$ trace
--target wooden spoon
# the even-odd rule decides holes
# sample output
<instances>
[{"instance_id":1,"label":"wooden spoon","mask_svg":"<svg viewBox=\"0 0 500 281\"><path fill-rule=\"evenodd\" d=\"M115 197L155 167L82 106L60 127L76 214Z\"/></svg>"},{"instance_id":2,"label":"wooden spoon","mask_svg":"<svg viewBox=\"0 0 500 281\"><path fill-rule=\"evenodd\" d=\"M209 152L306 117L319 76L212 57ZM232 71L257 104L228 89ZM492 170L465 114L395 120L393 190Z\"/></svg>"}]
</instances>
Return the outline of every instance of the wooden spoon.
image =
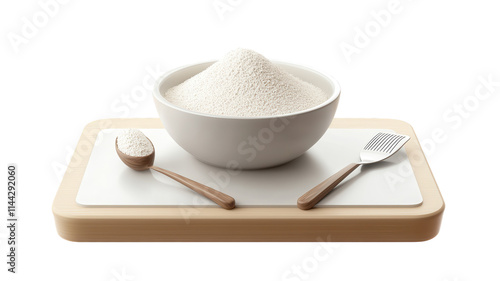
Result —
<instances>
[{"instance_id":1,"label":"wooden spoon","mask_svg":"<svg viewBox=\"0 0 500 281\"><path fill-rule=\"evenodd\" d=\"M235 208L235 200L230 196L207 186L170 171L154 166L155 153L154 146L153 147L153 152L146 156L130 156L120 151L118 147L118 137L115 141L115 148L119 157L126 165L135 170L140 171L151 169L163 174L186 186L201 195L202 195L211 200L223 208L229 210ZM153 146L152 142L148 139L151 143Z\"/></svg>"}]
</instances>

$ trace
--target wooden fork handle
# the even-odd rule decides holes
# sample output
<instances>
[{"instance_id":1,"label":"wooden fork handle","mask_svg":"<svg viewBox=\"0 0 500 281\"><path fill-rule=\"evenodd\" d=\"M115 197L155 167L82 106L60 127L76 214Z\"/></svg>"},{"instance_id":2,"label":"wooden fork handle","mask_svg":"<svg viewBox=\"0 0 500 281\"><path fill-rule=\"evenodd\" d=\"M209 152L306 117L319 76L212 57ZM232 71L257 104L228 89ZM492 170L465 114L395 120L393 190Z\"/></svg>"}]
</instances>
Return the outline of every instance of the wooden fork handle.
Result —
<instances>
[{"instance_id":1,"label":"wooden fork handle","mask_svg":"<svg viewBox=\"0 0 500 281\"><path fill-rule=\"evenodd\" d=\"M312 208L322 199L329 193L344 179L361 164L355 163L351 163L341 170L304 194L297 200L297 207L303 210L307 210Z\"/></svg>"},{"instance_id":2,"label":"wooden fork handle","mask_svg":"<svg viewBox=\"0 0 500 281\"><path fill-rule=\"evenodd\" d=\"M235 199L232 197L226 194L195 181L175 173L155 166L151 166L150 168L171 178L175 180L196 192L205 197L211 200L220 206L225 209L231 209L235 208Z\"/></svg>"}]
</instances>

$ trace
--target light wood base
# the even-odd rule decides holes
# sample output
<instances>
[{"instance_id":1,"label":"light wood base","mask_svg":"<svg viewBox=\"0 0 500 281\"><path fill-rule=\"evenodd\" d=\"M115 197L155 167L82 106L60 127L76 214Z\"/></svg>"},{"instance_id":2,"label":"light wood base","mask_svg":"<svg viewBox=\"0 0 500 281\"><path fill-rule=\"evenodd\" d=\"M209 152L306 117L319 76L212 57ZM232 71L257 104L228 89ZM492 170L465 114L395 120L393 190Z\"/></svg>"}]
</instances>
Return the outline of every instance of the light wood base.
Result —
<instances>
[{"instance_id":1,"label":"light wood base","mask_svg":"<svg viewBox=\"0 0 500 281\"><path fill-rule=\"evenodd\" d=\"M409 135L411 139L405 146L423 198L423 204L415 207L346 207L316 208L305 211L295 207L255 208L238 208L231 210L225 210L221 208L182 207L87 207L76 204L75 199L96 137L100 130L111 128L163 128L159 119L106 119L90 123L84 130L53 203L53 212L58 233L63 238L73 241L209 241L377 241L422 241L430 239L438 234L444 209L444 202L411 125L401 121L385 119L334 119L333 128L376 128L391 129L401 134Z\"/></svg>"}]
</instances>

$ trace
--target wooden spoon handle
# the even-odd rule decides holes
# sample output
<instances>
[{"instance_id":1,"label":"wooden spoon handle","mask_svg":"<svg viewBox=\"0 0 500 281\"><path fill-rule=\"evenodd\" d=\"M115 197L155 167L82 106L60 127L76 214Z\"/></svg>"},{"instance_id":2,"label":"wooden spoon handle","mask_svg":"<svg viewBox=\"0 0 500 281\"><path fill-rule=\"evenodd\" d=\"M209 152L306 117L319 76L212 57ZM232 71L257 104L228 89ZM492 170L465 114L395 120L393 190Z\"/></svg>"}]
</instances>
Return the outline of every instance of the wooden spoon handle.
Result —
<instances>
[{"instance_id":1,"label":"wooden spoon handle","mask_svg":"<svg viewBox=\"0 0 500 281\"><path fill-rule=\"evenodd\" d=\"M361 164L355 163L351 163L341 170L321 183L310 190L304 194L297 200L297 207L303 210L307 210L312 208L322 199L329 193L344 179Z\"/></svg>"},{"instance_id":2,"label":"wooden spoon handle","mask_svg":"<svg viewBox=\"0 0 500 281\"><path fill-rule=\"evenodd\" d=\"M234 198L228 195L195 181L175 173L155 166L151 166L150 168L171 178L175 180L196 192L202 195L216 203L220 206L225 209L233 209L235 206L235 202Z\"/></svg>"}]
</instances>

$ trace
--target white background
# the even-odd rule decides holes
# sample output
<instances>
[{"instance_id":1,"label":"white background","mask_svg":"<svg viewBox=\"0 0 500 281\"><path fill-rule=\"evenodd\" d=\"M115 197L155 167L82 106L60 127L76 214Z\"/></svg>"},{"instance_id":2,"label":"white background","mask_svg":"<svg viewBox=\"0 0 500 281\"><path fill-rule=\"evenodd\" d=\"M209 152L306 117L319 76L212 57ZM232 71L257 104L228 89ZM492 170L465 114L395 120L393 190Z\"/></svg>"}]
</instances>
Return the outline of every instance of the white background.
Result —
<instances>
[{"instance_id":1,"label":"white background","mask_svg":"<svg viewBox=\"0 0 500 281\"><path fill-rule=\"evenodd\" d=\"M389 1L234 1L234 8L219 17L212 0L198 1L137 1L133 4L123 1L71 1L57 8L44 24L41 5L36 1L3 1L0 5L0 58L1 170L10 162L18 163L21 188L20 202L19 273L15 278L1 265L1 280L200 280L204 279L243 280L347 280L499 280L498 264L500 247L498 221L500 190L498 182L499 166L494 159L500 158L498 126L500 98L500 87L496 85L489 96L480 100L473 96L482 76L500 82L499 6L493 1L400 1L398 9L383 26L373 25L374 13L388 9ZM336 243L337 249L306 275L287 274L293 267L308 263L318 247L318 243L77 243L65 241L57 235L50 206L59 186L61 173L56 168L66 164L85 124L97 119L115 117L157 117L151 95L136 97L127 106L124 102L148 75L147 68L159 68L163 71L186 64L217 58L237 46L253 49L273 59L303 64L328 72L338 79L342 88L342 96L336 117L393 118L411 122L421 142L427 143L426 155L446 203L446 209L440 233L435 239L420 243ZM370 40L347 58L340 47L348 43L355 47L356 28L363 29L372 27ZM39 29L23 36L24 18L32 23L35 15ZM6 228L0 229L1 255L6 253ZM432 141L432 132L437 129L445 132L446 140ZM2 183L1 218L5 213L5 184ZM16 36L25 38L19 46L10 41ZM465 102L467 106L462 116L455 112ZM453 122L442 117L447 114L454 117Z\"/></svg>"}]
</instances>

